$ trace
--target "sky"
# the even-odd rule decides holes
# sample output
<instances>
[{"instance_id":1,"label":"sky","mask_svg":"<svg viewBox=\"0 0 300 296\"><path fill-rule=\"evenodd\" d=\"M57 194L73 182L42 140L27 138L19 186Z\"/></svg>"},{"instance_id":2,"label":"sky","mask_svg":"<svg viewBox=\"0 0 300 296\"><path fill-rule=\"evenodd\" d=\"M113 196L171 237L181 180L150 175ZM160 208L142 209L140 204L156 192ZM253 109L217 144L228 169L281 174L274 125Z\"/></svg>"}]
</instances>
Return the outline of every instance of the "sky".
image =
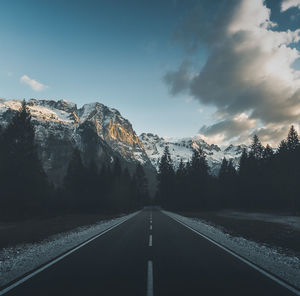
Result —
<instances>
[{"instance_id":1,"label":"sky","mask_svg":"<svg viewBox=\"0 0 300 296\"><path fill-rule=\"evenodd\" d=\"M298 129L300 120L300 67L298 43L300 39L300 0L221 0L217 1L201 0L134 0L78 1L34 0L20 1L2 0L0 14L0 97L8 99L28 99L33 98L58 100L63 98L75 102L78 106L97 101L119 110L123 116L129 119L137 133L150 132L167 137L186 137L199 134L210 143L246 143L254 133L258 134L263 142L274 146L285 136L290 125L294 124Z\"/></svg>"}]
</instances>

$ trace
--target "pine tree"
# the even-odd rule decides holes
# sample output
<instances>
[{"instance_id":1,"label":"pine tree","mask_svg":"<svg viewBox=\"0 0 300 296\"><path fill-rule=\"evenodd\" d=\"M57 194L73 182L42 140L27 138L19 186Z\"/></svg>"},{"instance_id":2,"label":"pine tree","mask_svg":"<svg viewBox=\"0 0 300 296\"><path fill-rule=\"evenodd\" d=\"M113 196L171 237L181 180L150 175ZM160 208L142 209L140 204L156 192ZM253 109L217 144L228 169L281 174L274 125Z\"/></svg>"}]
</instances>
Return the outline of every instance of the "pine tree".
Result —
<instances>
[{"instance_id":1,"label":"pine tree","mask_svg":"<svg viewBox=\"0 0 300 296\"><path fill-rule=\"evenodd\" d=\"M189 203L191 208L202 208L206 207L207 203L209 171L209 168L207 163L206 156L203 149L194 149L191 162L189 168L188 173L189 179L188 186L190 189L189 199L190 199Z\"/></svg>"},{"instance_id":2,"label":"pine tree","mask_svg":"<svg viewBox=\"0 0 300 296\"><path fill-rule=\"evenodd\" d=\"M286 140L282 140L279 145L278 149L277 150L277 154L280 155L285 155L288 151L288 147L287 142Z\"/></svg>"},{"instance_id":3,"label":"pine tree","mask_svg":"<svg viewBox=\"0 0 300 296\"><path fill-rule=\"evenodd\" d=\"M119 212L130 212L130 210L132 210L137 206L135 205L134 204L134 192L132 186L132 182L130 174L128 168L126 167L123 171L121 177L121 191L119 195L119 202L118 206L119 208Z\"/></svg>"},{"instance_id":4,"label":"pine tree","mask_svg":"<svg viewBox=\"0 0 300 296\"><path fill-rule=\"evenodd\" d=\"M183 209L186 207L186 203L187 187L187 177L188 179L186 166L184 163L182 159L181 159L178 167L176 171L175 178L174 202L173 202L175 210L176 209Z\"/></svg>"},{"instance_id":5,"label":"pine tree","mask_svg":"<svg viewBox=\"0 0 300 296\"><path fill-rule=\"evenodd\" d=\"M224 181L226 177L228 170L228 162L226 158L224 157L222 161L220 169L219 174L218 176L220 181Z\"/></svg>"},{"instance_id":6,"label":"pine tree","mask_svg":"<svg viewBox=\"0 0 300 296\"><path fill-rule=\"evenodd\" d=\"M223 207L230 207L228 206L234 207L236 202L235 200L237 188L236 187L236 179L237 175L235 167L234 167L232 159L228 162L225 157L222 162L219 174L220 198L219 197L220 206Z\"/></svg>"},{"instance_id":7,"label":"pine tree","mask_svg":"<svg viewBox=\"0 0 300 296\"><path fill-rule=\"evenodd\" d=\"M86 170L82 162L82 161L79 149L75 148L72 155L71 159L69 163L66 175L64 179L64 187L65 191L66 205L65 205L67 209L80 210L85 204L86 190L84 182L86 174Z\"/></svg>"},{"instance_id":8,"label":"pine tree","mask_svg":"<svg viewBox=\"0 0 300 296\"><path fill-rule=\"evenodd\" d=\"M1 136L2 142L0 161L1 164L0 173L3 184L2 192L5 200L8 207L13 208L17 211L19 216L29 213L40 211L44 203L43 198L47 198L49 191L47 179L38 156L37 148L35 142L35 135L34 128L31 121L31 116L24 100L20 109L15 115L10 123Z\"/></svg>"},{"instance_id":9,"label":"pine tree","mask_svg":"<svg viewBox=\"0 0 300 296\"><path fill-rule=\"evenodd\" d=\"M238 171L240 176L242 176L246 175L247 171L248 154L245 148L244 148L242 152L242 153L239 163L239 171Z\"/></svg>"},{"instance_id":10,"label":"pine tree","mask_svg":"<svg viewBox=\"0 0 300 296\"><path fill-rule=\"evenodd\" d=\"M158 197L162 206L167 207L171 205L174 192L174 177L175 175L169 150L169 146L165 146L164 153L160 160L158 174Z\"/></svg>"},{"instance_id":11,"label":"pine tree","mask_svg":"<svg viewBox=\"0 0 300 296\"><path fill-rule=\"evenodd\" d=\"M263 151L262 157L264 161L264 162L268 162L272 160L274 156L274 152L270 145L268 143L267 145Z\"/></svg>"},{"instance_id":12,"label":"pine tree","mask_svg":"<svg viewBox=\"0 0 300 296\"><path fill-rule=\"evenodd\" d=\"M208 176L209 168L207 163L206 156L202 148L199 149L195 149L194 148L191 162L190 173L197 178L197 177L201 178L205 178Z\"/></svg>"},{"instance_id":13,"label":"pine tree","mask_svg":"<svg viewBox=\"0 0 300 296\"><path fill-rule=\"evenodd\" d=\"M250 154L252 154L255 159L261 159L262 157L264 148L263 147L260 141L258 136L254 134L251 146Z\"/></svg>"},{"instance_id":14,"label":"pine tree","mask_svg":"<svg viewBox=\"0 0 300 296\"><path fill-rule=\"evenodd\" d=\"M109 211L111 207L110 195L113 185L114 185L113 174L110 167L106 165L103 165L100 171L99 180L98 178L99 187L101 191L102 197L103 195L102 202L102 208L104 212Z\"/></svg>"},{"instance_id":15,"label":"pine tree","mask_svg":"<svg viewBox=\"0 0 300 296\"><path fill-rule=\"evenodd\" d=\"M186 176L186 167L182 159L181 159L177 170L176 172L176 176L180 178L182 178Z\"/></svg>"},{"instance_id":16,"label":"pine tree","mask_svg":"<svg viewBox=\"0 0 300 296\"><path fill-rule=\"evenodd\" d=\"M85 196L85 208L89 211L95 212L94 211L98 212L102 210L103 200L102 201L103 197L102 188L98 185L100 185L99 182L100 176L98 168L94 160L92 159L88 167L84 168L85 174L85 175L81 177L83 178L81 182L84 186Z\"/></svg>"},{"instance_id":17,"label":"pine tree","mask_svg":"<svg viewBox=\"0 0 300 296\"><path fill-rule=\"evenodd\" d=\"M298 134L293 125L292 125L289 131L288 136L286 141L287 149L290 152L292 152L296 150L299 146L299 138Z\"/></svg>"},{"instance_id":18,"label":"pine tree","mask_svg":"<svg viewBox=\"0 0 300 296\"><path fill-rule=\"evenodd\" d=\"M148 181L144 170L141 164L139 162L136 167L136 170L134 174L135 184L136 188L137 200L137 205L140 206L144 205L148 203L149 203L148 183Z\"/></svg>"},{"instance_id":19,"label":"pine tree","mask_svg":"<svg viewBox=\"0 0 300 296\"><path fill-rule=\"evenodd\" d=\"M113 172L113 173L115 177L120 177L122 173L122 169L121 165L120 160L117 156L114 161Z\"/></svg>"},{"instance_id":20,"label":"pine tree","mask_svg":"<svg viewBox=\"0 0 300 296\"><path fill-rule=\"evenodd\" d=\"M299 163L300 159L299 138L298 134L293 125L292 125L290 129L286 140L287 152L285 160L287 168L286 174L287 178L286 179L288 196L290 207L294 214L296 213L297 201L300 191L295 185L298 181L300 177Z\"/></svg>"}]
</instances>

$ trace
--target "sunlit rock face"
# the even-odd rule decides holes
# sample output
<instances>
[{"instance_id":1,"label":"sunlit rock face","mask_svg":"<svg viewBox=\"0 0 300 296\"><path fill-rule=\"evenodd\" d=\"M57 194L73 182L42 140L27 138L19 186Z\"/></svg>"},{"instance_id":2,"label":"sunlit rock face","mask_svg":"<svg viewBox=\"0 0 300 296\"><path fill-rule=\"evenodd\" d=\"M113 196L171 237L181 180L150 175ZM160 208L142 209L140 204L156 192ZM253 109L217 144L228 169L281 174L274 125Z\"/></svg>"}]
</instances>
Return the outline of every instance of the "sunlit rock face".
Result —
<instances>
[{"instance_id":1,"label":"sunlit rock face","mask_svg":"<svg viewBox=\"0 0 300 296\"><path fill-rule=\"evenodd\" d=\"M64 176L74 147L80 148L83 160L87 165L91 160L95 160L99 167L105 164L110 164L118 157L124 165L133 169L138 162L140 163L147 169L153 170L153 166L144 150L143 146L133 129L129 121L122 117L118 111L107 107L99 103L86 104L81 108L77 108L76 104L65 100L56 101L31 99L26 103L32 116L32 120L34 125L39 155L43 163L44 168L52 181L56 184L60 184ZM21 101L16 101L0 99L0 124L5 128L12 118L16 111L20 109L21 105Z\"/></svg>"},{"instance_id":2,"label":"sunlit rock face","mask_svg":"<svg viewBox=\"0 0 300 296\"><path fill-rule=\"evenodd\" d=\"M57 101L32 99L26 102L31 115L35 130L35 138L37 143L39 155L47 174L56 185L61 183L65 174L74 146L80 149L84 163L88 165L94 159L100 168L104 164L111 164L118 157L124 165L133 170L137 163L141 163L147 171L153 171L157 168L165 147L169 147L175 168L177 167L181 159L185 162L190 160L194 149L202 148L206 154L212 174L217 174L223 157L232 160L237 168L244 145L238 146L231 145L225 148L221 148L216 145L210 145L198 136L179 139L167 139L148 133L137 136L130 122L121 116L120 112L99 103L86 104L79 109L74 103L64 100ZM0 125L5 128L9 124L15 113L21 106L21 101L0 99Z\"/></svg>"}]
</instances>

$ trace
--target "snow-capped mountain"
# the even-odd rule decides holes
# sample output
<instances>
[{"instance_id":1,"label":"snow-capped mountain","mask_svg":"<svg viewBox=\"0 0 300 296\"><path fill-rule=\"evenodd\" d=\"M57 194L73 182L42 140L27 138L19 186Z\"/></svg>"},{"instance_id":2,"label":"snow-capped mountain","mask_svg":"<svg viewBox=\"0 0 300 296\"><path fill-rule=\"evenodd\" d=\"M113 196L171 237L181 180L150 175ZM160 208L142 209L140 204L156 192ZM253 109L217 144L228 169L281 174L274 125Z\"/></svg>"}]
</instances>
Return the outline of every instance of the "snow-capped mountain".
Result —
<instances>
[{"instance_id":1,"label":"snow-capped mountain","mask_svg":"<svg viewBox=\"0 0 300 296\"><path fill-rule=\"evenodd\" d=\"M139 162L147 169L154 169L145 151L141 142L127 119L123 118L119 112L115 109L109 108L100 103L85 104L82 108L77 108L76 104L65 100L56 101L31 99L27 102L28 108L31 114L36 134L36 140L38 147L38 151L45 170L49 176L55 183L59 183L64 175L74 147L78 147L82 154L83 161L87 164L93 159L98 163L112 163L116 156L129 167L135 165ZM0 125L4 127L8 125L15 113L21 106L21 101L0 99Z\"/></svg>"},{"instance_id":2,"label":"snow-capped mountain","mask_svg":"<svg viewBox=\"0 0 300 296\"><path fill-rule=\"evenodd\" d=\"M186 162L192 158L193 149L202 148L206 154L212 174L217 174L223 157L233 160L236 167L243 149L248 147L244 145L235 146L231 145L223 149L216 145L206 143L200 136L178 139L167 139L148 133L143 133L138 137L132 127L131 123L120 114L116 109L110 108L98 102L86 104L79 108L74 103L64 100L55 101L31 99L26 103L31 114L35 130L39 155L47 174L54 183L59 184L65 174L74 147L79 148L84 162L88 165L91 160L95 160L99 165L112 163L116 157L120 158L123 164L129 168L134 168L137 163L141 163L147 171L153 171L157 168L165 147L168 145L175 167L177 167L181 159ZM9 124L15 113L21 106L21 101L0 99L0 125L5 128Z\"/></svg>"},{"instance_id":3,"label":"snow-capped mountain","mask_svg":"<svg viewBox=\"0 0 300 296\"><path fill-rule=\"evenodd\" d=\"M168 146L175 168L177 167L182 159L185 163L192 159L193 149L197 149L202 148L206 154L208 163L212 174L217 174L219 170L222 160L225 157L233 160L235 166L237 167L241 155L244 148L248 149L247 145L240 145L236 146L232 145L222 149L219 146L212 144L211 145L206 142L199 136L192 137L188 138L178 139L166 139L150 133L142 133L139 137L152 164L157 170L159 163L160 159L163 154L165 147Z\"/></svg>"}]
</instances>

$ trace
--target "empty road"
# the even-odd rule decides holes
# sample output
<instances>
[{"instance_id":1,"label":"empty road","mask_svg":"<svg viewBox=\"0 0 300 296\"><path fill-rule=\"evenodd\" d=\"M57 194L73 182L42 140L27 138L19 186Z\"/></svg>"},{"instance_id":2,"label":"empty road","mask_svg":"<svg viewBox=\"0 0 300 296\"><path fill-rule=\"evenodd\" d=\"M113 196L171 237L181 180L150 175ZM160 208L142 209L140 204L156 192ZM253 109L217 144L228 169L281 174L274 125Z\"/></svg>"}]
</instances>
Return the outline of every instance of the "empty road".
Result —
<instances>
[{"instance_id":1,"label":"empty road","mask_svg":"<svg viewBox=\"0 0 300 296\"><path fill-rule=\"evenodd\" d=\"M171 218L158 209L152 208L146 208L135 216L82 247L6 293L5 295L21 296L72 295L131 295L146 296L159 295L220 295L241 296L254 295L287 296L295 294L207 240Z\"/></svg>"}]
</instances>

